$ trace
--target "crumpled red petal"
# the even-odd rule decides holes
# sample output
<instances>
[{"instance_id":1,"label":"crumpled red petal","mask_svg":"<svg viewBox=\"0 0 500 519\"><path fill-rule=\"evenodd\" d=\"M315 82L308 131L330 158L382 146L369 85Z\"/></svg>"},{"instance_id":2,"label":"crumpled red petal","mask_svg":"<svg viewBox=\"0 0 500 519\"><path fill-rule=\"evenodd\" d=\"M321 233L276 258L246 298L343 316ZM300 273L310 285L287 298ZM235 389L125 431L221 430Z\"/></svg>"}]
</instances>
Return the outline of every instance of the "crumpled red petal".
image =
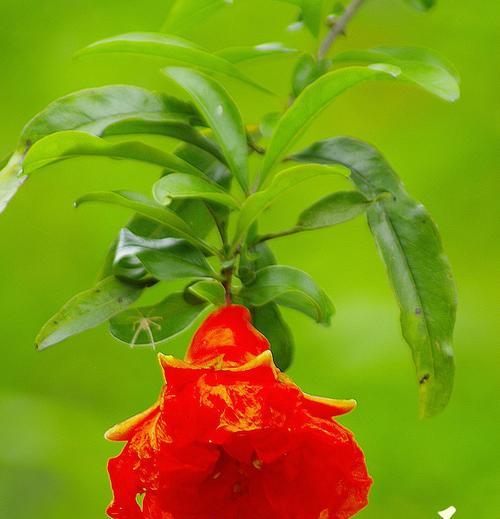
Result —
<instances>
[{"instance_id":1,"label":"crumpled red petal","mask_svg":"<svg viewBox=\"0 0 500 519\"><path fill-rule=\"evenodd\" d=\"M331 418L349 411L356 405L353 400L337 400L308 396L274 366L268 342L251 324L248 310L239 306L229 306L218 310L209 316L196 333L184 361L159 354L166 381L158 402L148 410L112 428L105 436L111 440L128 442L121 454L110 461L108 467L115 498L107 511L110 518L124 519L343 519L351 517L366 505L371 480L367 473L364 456L350 432Z\"/></svg>"}]
</instances>

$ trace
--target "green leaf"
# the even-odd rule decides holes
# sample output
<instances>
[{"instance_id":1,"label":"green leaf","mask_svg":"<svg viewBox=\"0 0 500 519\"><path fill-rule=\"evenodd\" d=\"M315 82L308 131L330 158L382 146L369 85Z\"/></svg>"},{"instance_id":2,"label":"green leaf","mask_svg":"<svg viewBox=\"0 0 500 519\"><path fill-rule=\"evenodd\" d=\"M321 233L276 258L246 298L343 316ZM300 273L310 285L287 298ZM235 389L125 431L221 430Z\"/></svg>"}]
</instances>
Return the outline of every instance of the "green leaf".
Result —
<instances>
[{"instance_id":1,"label":"green leaf","mask_svg":"<svg viewBox=\"0 0 500 519\"><path fill-rule=\"evenodd\" d=\"M95 327L109 319L129 306L140 296L142 289L139 285L129 284L114 277L109 277L99 282L96 286L73 297L44 325L36 339L36 349L41 350L60 342L69 337Z\"/></svg>"},{"instance_id":2,"label":"green leaf","mask_svg":"<svg viewBox=\"0 0 500 519\"><path fill-rule=\"evenodd\" d=\"M312 165L294 166L282 171L274 177L268 188L253 194L247 198L242 206L237 225L232 247L234 251L244 238L251 226L264 210L268 207L280 196L289 189L296 186L300 183L320 175L327 174L342 174L342 172L331 167L311 164Z\"/></svg>"},{"instance_id":3,"label":"green leaf","mask_svg":"<svg viewBox=\"0 0 500 519\"><path fill-rule=\"evenodd\" d=\"M222 150L230 169L245 192L248 188L248 166L246 134L241 116L236 105L227 92L215 81L195 71L182 68L175 68L171 67L164 70L165 74L182 87L190 96L214 132L214 136Z\"/></svg>"},{"instance_id":4,"label":"green leaf","mask_svg":"<svg viewBox=\"0 0 500 519\"><path fill-rule=\"evenodd\" d=\"M257 243L248 248L244 247L241 253L238 268L238 276L244 284L250 284L255 279L255 275L257 271L265 267L276 264L276 260L274 255L267 243L261 242L262 243Z\"/></svg>"},{"instance_id":5,"label":"green leaf","mask_svg":"<svg viewBox=\"0 0 500 519\"><path fill-rule=\"evenodd\" d=\"M100 192L90 193L78 199L75 203L75 207L87 202L101 202L116 205L130 209L150 219L157 221L174 232L176 236L184 239L208 254L218 255L218 250L211 246L192 234L192 231L188 224L174 212L162 206L142 195L135 193L123 191L114 191L112 192Z\"/></svg>"},{"instance_id":6,"label":"green leaf","mask_svg":"<svg viewBox=\"0 0 500 519\"><path fill-rule=\"evenodd\" d=\"M245 75L229 61L220 56L213 54L196 44L173 35L158 33L128 33L101 40L90 45L79 52L78 56L93 54L116 53L130 53L162 57L171 60L188 67L196 67L206 71L220 73L238 79L263 91L263 88Z\"/></svg>"},{"instance_id":7,"label":"green leaf","mask_svg":"<svg viewBox=\"0 0 500 519\"><path fill-rule=\"evenodd\" d=\"M346 62L355 63L387 63L398 67L401 71L400 79L416 84L431 93L447 101L456 101L460 96L460 81L456 69L436 53L427 49L415 47L391 47L383 46L369 50L351 50L336 55L333 62L340 63Z\"/></svg>"},{"instance_id":8,"label":"green leaf","mask_svg":"<svg viewBox=\"0 0 500 519\"><path fill-rule=\"evenodd\" d=\"M152 345L172 338L188 328L206 308L207 304L192 305L185 301L182 293L174 293L169 295L159 304L125 310L112 318L110 322L110 332L117 339L131 345Z\"/></svg>"},{"instance_id":9,"label":"green leaf","mask_svg":"<svg viewBox=\"0 0 500 519\"><path fill-rule=\"evenodd\" d=\"M128 229L121 230L114 258L114 270L115 274L137 279L143 276L145 270L155 278L161 280L169 280L192 277L210 276L215 274L201 251L184 240L170 237L157 239L146 238L136 235Z\"/></svg>"},{"instance_id":10,"label":"green leaf","mask_svg":"<svg viewBox=\"0 0 500 519\"><path fill-rule=\"evenodd\" d=\"M104 136L140 134L147 134L160 135L176 139L192 145L210 154L222 162L226 161L219 148L211 139L206 137L188 123L189 118L175 114L168 114L164 115L154 114L127 118L119 122L109 125L103 133Z\"/></svg>"},{"instance_id":11,"label":"green leaf","mask_svg":"<svg viewBox=\"0 0 500 519\"><path fill-rule=\"evenodd\" d=\"M323 198L302 212L298 220L296 227L300 230L310 230L322 228L339 224L348 221L365 212L370 206L372 202L362 194L356 191L343 191L334 193Z\"/></svg>"},{"instance_id":12,"label":"green leaf","mask_svg":"<svg viewBox=\"0 0 500 519\"><path fill-rule=\"evenodd\" d=\"M188 286L187 291L197 297L197 299L208 302L216 306L221 306L225 305L226 301L225 289L221 283L214 279L200 280Z\"/></svg>"},{"instance_id":13,"label":"green leaf","mask_svg":"<svg viewBox=\"0 0 500 519\"><path fill-rule=\"evenodd\" d=\"M261 174L261 183L267 177L271 170L310 125L320 112L324 110L335 98L348 89L367 80L392 79L399 73L399 69L390 66L385 70L376 70L366 67L350 67L330 72L324 75L306 88L303 91L283 116L277 126L265 156Z\"/></svg>"},{"instance_id":14,"label":"green leaf","mask_svg":"<svg viewBox=\"0 0 500 519\"><path fill-rule=\"evenodd\" d=\"M405 0L409 5L416 9L420 11L426 11L433 7L437 2L437 0Z\"/></svg>"},{"instance_id":15,"label":"green leaf","mask_svg":"<svg viewBox=\"0 0 500 519\"><path fill-rule=\"evenodd\" d=\"M437 227L424 207L408 195L397 175L377 150L365 143L347 137L340 137L317 143L294 157L295 160L325 164L341 164L352 170L351 178L360 191L370 199L388 191L392 196L389 200L383 195L368 211L368 221L386 267L400 306L402 331L405 339L411 347L419 384L420 400L420 412L422 416L431 416L442 410L448 402L452 391L454 369L452 340L456 309L456 295L451 268L443 250Z\"/></svg>"},{"instance_id":16,"label":"green leaf","mask_svg":"<svg viewBox=\"0 0 500 519\"><path fill-rule=\"evenodd\" d=\"M300 7L302 20L313 36L318 37L326 14L325 9L325 4L324 0L281 0L296 5Z\"/></svg>"},{"instance_id":17,"label":"green leaf","mask_svg":"<svg viewBox=\"0 0 500 519\"><path fill-rule=\"evenodd\" d=\"M209 181L192 175L180 174L175 173L164 176L153 185L153 194L156 201L163 205L169 205L172 200L181 199L201 199L221 204L232 209L239 209L239 202L215 183Z\"/></svg>"},{"instance_id":18,"label":"green leaf","mask_svg":"<svg viewBox=\"0 0 500 519\"><path fill-rule=\"evenodd\" d=\"M129 142L111 143L105 140L86 133L73 131L53 133L37 142L30 150L26 156L23 163L24 173L28 174L47 165L66 159L83 157L87 156L134 160L193 175L202 175L203 173L173 154L165 152L140 142Z\"/></svg>"},{"instance_id":19,"label":"green leaf","mask_svg":"<svg viewBox=\"0 0 500 519\"><path fill-rule=\"evenodd\" d=\"M328 325L334 312L334 308L330 300L323 290L319 288L313 279L306 273L298 269L281 265L276 265L263 268L256 272L256 276L252 283L243 287L239 295L248 306L261 306L273 301L277 303L297 310L307 315L320 324Z\"/></svg>"},{"instance_id":20,"label":"green leaf","mask_svg":"<svg viewBox=\"0 0 500 519\"><path fill-rule=\"evenodd\" d=\"M196 117L196 112L188 105L137 87L117 85L84 90L73 93L56 100L29 121L23 130L16 150L8 163L3 165L0 174L0 213L4 210L8 202L15 194L20 186L27 178L23 170L23 160L31 146L44 137L60 131L75 130L93 134L100 135L111 125L127 118L139 116L146 117L152 114L161 114L172 111L179 112L187 116Z\"/></svg>"},{"instance_id":21,"label":"green leaf","mask_svg":"<svg viewBox=\"0 0 500 519\"><path fill-rule=\"evenodd\" d=\"M297 63L292 76L292 88L293 94L296 98L305 88L327 72L331 64L329 60L316 61L312 55L305 53Z\"/></svg>"},{"instance_id":22,"label":"green leaf","mask_svg":"<svg viewBox=\"0 0 500 519\"><path fill-rule=\"evenodd\" d=\"M267 338L270 343L274 361L281 371L286 371L291 364L293 359L294 342L291 330L285 322L278 307L275 303L270 303L257 307L253 307L251 310L253 325Z\"/></svg>"},{"instance_id":23,"label":"green leaf","mask_svg":"<svg viewBox=\"0 0 500 519\"><path fill-rule=\"evenodd\" d=\"M295 49L288 48L279 42L274 42L270 43L265 43L253 46L230 47L217 51L216 54L221 57L234 64L261 58L268 57L286 55L293 55L299 52Z\"/></svg>"}]
</instances>

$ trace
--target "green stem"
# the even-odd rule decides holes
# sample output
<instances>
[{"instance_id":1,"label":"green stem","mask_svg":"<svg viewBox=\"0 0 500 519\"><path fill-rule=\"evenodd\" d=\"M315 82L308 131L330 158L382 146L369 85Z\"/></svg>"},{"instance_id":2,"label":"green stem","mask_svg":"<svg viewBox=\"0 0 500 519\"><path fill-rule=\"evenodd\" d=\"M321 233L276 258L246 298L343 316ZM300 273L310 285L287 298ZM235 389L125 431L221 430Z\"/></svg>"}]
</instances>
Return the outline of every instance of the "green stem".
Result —
<instances>
[{"instance_id":1,"label":"green stem","mask_svg":"<svg viewBox=\"0 0 500 519\"><path fill-rule=\"evenodd\" d=\"M261 236L256 240L256 243L259 243L267 241L273 239L277 238L284 237L298 233L303 231L306 230L300 227L293 227L293 228L273 233L269 233Z\"/></svg>"}]
</instances>

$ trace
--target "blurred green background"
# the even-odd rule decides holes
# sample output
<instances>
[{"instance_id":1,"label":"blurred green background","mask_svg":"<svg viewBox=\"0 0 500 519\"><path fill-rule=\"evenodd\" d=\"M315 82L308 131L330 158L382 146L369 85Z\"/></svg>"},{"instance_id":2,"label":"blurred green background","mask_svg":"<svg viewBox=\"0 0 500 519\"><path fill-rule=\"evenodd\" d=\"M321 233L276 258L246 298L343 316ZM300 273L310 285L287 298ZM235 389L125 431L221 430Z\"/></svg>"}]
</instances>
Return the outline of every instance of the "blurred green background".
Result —
<instances>
[{"instance_id":1,"label":"blurred green background","mask_svg":"<svg viewBox=\"0 0 500 519\"><path fill-rule=\"evenodd\" d=\"M320 118L298 147L320 138L345 134L365 139L380 148L405 181L410 192L426 204L438 223L457 278L460 302L456 334L456 388L449 408L437 418L420 422L417 416L416 385L409 351L399 332L398 309L363 218L339 227L275 241L279 260L309 271L330 294L339 310L331 328L325 329L290 311L286 313L297 340L296 358L290 373L307 393L358 399L359 409L340 421L354 430L365 451L374 483L369 507L358 515L363 518L431 518L450 505L457 506L459 518L493 518L500 508L498 426L498 311L494 304L498 289L494 282L498 261L498 136L494 110L497 94L499 11L496 1L473 4L467 0L441 0L430 14L416 13L399 0L370 0L349 28L349 36L335 48L360 48L382 44L411 44L432 47L452 60L462 76L462 99L455 104L445 103L409 86L381 82L358 87L333 104ZM141 165L88 159L60 163L34 175L0 218L0 333L2 350L0 374L0 517L12 519L102 518L110 496L105 461L121 448L104 440L103 433L112 424L150 405L159 391L161 379L154 352L149 349L132 350L110 338L104 326L38 354L32 344L39 328L71 295L92 285L108 245L129 215L115 208L94 206L74 211L71 201L87 191L126 188L147 192L158 171ZM165 12L165 0L0 0L0 155L10 152L24 123L51 100L72 90L109 83L130 83L171 91L171 85L156 72L161 61L118 56L72 61L72 54L88 42L121 32L159 29ZM213 50L230 45L279 41L309 49L312 43L305 34L285 32L295 13L292 6L268 0L241 1L196 27L189 36ZM225 83L242 107L246 122L253 122L268 111L279 109L285 100L293 62L290 57L245 64L245 71L282 94L278 101L235 83ZM345 187L340 180L321 180L293 192L266 215L265 230L280 229L293 221L298 211L330 189ZM159 348L181 356L193 330Z\"/></svg>"}]
</instances>

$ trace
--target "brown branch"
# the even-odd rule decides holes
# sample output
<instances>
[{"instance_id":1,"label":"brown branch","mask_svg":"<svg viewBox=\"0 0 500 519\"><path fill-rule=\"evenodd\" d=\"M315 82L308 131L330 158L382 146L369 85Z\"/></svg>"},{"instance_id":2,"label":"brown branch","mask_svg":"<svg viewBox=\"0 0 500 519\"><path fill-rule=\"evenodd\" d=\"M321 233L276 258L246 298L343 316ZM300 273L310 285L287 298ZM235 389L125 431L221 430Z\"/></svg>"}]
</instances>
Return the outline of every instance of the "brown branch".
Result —
<instances>
[{"instance_id":1,"label":"brown branch","mask_svg":"<svg viewBox=\"0 0 500 519\"><path fill-rule=\"evenodd\" d=\"M323 41L318 52L318 59L320 60L325 58L333 44L339 35L343 34L347 25L360 7L363 4L364 0L352 0L345 10L341 17L336 21Z\"/></svg>"}]
</instances>

